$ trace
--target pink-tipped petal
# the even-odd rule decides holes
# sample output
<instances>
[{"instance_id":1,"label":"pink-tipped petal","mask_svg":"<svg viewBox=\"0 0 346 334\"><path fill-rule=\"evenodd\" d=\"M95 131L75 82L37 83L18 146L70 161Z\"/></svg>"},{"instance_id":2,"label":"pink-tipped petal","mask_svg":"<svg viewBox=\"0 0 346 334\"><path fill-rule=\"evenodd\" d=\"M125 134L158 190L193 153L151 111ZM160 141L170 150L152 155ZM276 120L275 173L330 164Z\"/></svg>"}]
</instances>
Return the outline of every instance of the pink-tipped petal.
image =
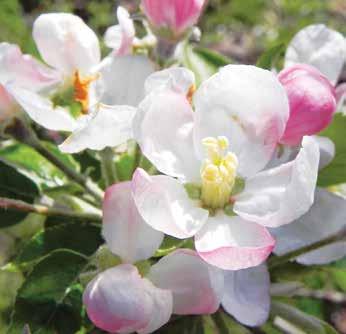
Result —
<instances>
[{"instance_id":1,"label":"pink-tipped petal","mask_svg":"<svg viewBox=\"0 0 346 334\"><path fill-rule=\"evenodd\" d=\"M201 14L205 0L188 0L190 1L182 0L142 0L141 3L144 11L152 26L156 29L164 28L170 30L174 37L178 37L195 24Z\"/></svg>"},{"instance_id":2,"label":"pink-tipped petal","mask_svg":"<svg viewBox=\"0 0 346 334\"><path fill-rule=\"evenodd\" d=\"M127 55L131 53L133 41L135 37L135 29L134 24L129 14L125 8L119 6L117 10L118 25L113 26L108 28L105 33L104 39L106 45L114 50L115 55L119 56L123 55Z\"/></svg>"},{"instance_id":3,"label":"pink-tipped petal","mask_svg":"<svg viewBox=\"0 0 346 334\"><path fill-rule=\"evenodd\" d=\"M132 186L133 196L139 212L143 218L150 226L159 231L180 239L188 238L196 234L204 224L208 216L208 211L198 207L189 197L182 183L171 177L162 175L156 176L149 176L143 169L137 168L133 176Z\"/></svg>"},{"instance_id":4,"label":"pink-tipped petal","mask_svg":"<svg viewBox=\"0 0 346 334\"><path fill-rule=\"evenodd\" d=\"M313 135L321 131L329 125L332 120L336 107L335 89L327 78L316 69L308 65L298 64L286 68L278 74L278 78L286 90L290 106L290 114L283 137L280 140L280 142L288 145L298 145L305 135Z\"/></svg>"},{"instance_id":5,"label":"pink-tipped petal","mask_svg":"<svg viewBox=\"0 0 346 334\"><path fill-rule=\"evenodd\" d=\"M173 295L173 313L185 315L188 314L210 314L216 312L219 307L220 302L223 292L223 275L222 271L214 267L210 266L200 258L196 252L188 249L180 249L161 259L152 267L148 276L151 281L159 288L170 290Z\"/></svg>"},{"instance_id":6,"label":"pink-tipped petal","mask_svg":"<svg viewBox=\"0 0 346 334\"><path fill-rule=\"evenodd\" d=\"M115 147L126 142L128 140L132 138L132 121L137 109L130 106L110 106L102 104L99 104L95 113L86 119L79 119L78 127L59 147L62 152L69 153L77 153L86 149L101 150L107 147Z\"/></svg>"},{"instance_id":7,"label":"pink-tipped petal","mask_svg":"<svg viewBox=\"0 0 346 334\"><path fill-rule=\"evenodd\" d=\"M77 126L77 121L72 117L67 109L57 106L55 107L49 99L27 89L22 88L13 84L9 84L5 86L7 90L16 101L30 117L34 121L40 125L50 130L61 131L66 131L73 132Z\"/></svg>"},{"instance_id":8,"label":"pink-tipped petal","mask_svg":"<svg viewBox=\"0 0 346 334\"><path fill-rule=\"evenodd\" d=\"M226 311L236 318L240 322L248 326L260 326L266 321L269 315L270 307L270 279L268 271L265 265L262 265L252 268L235 271L224 271L225 279L225 292L222 301L222 305Z\"/></svg>"},{"instance_id":9,"label":"pink-tipped petal","mask_svg":"<svg viewBox=\"0 0 346 334\"><path fill-rule=\"evenodd\" d=\"M154 90L168 88L187 96L190 90L195 84L195 76L193 72L183 67L170 67L170 68L155 72L148 77L145 83L145 88L146 94L152 93Z\"/></svg>"},{"instance_id":10,"label":"pink-tipped petal","mask_svg":"<svg viewBox=\"0 0 346 334\"><path fill-rule=\"evenodd\" d=\"M289 107L286 92L276 77L272 72L248 65L229 65L222 68L219 72L203 83L194 95L194 101L196 108L195 117L196 121L195 130L195 143L201 156L204 152L202 144L203 138L208 137L227 136L230 145L229 149L235 153L239 161L238 173L244 177L252 176L258 171L264 168L271 158L276 146L284 131L289 114Z\"/></svg>"},{"instance_id":11,"label":"pink-tipped petal","mask_svg":"<svg viewBox=\"0 0 346 334\"><path fill-rule=\"evenodd\" d=\"M287 226L271 229L272 234L276 237L277 243L274 251L277 255L281 255L308 245L328 237L341 231L346 227L346 200L343 198L320 188L317 188L314 203L310 210L300 218ZM331 262L341 258L346 255L346 251L345 242L341 243L339 242L319 249L298 257L297 261L304 264L322 264Z\"/></svg>"},{"instance_id":12,"label":"pink-tipped petal","mask_svg":"<svg viewBox=\"0 0 346 334\"><path fill-rule=\"evenodd\" d=\"M107 270L98 275L95 279L90 282L84 292L83 301L86 307L89 318L98 328L113 333L131 333L137 331L138 333L145 334L157 329L168 321L172 310L172 295L169 291L159 289L152 285L148 280L141 278L135 266L125 264ZM152 323L153 316L156 316L155 323ZM158 304L164 309L158 309ZM145 330L149 327L150 331Z\"/></svg>"},{"instance_id":13,"label":"pink-tipped petal","mask_svg":"<svg viewBox=\"0 0 346 334\"><path fill-rule=\"evenodd\" d=\"M5 87L4 86L0 84L0 122L1 122L11 117L17 110L15 101L7 91Z\"/></svg>"},{"instance_id":14,"label":"pink-tipped petal","mask_svg":"<svg viewBox=\"0 0 346 334\"><path fill-rule=\"evenodd\" d=\"M267 259L275 245L275 241L268 232L267 229L255 223L250 222L236 216L232 217L220 214L213 217L209 217L208 221L200 231L196 234L195 241L195 247L201 257L207 262L215 266L225 270L235 270L247 268L259 265Z\"/></svg>"},{"instance_id":15,"label":"pink-tipped petal","mask_svg":"<svg viewBox=\"0 0 346 334\"><path fill-rule=\"evenodd\" d=\"M134 119L134 137L139 144L143 153L154 165L158 170L165 174L185 180L192 181L200 180L200 163L196 157L193 146L193 137L194 115L191 107L185 96L169 89L165 89L161 91L155 91L145 98L145 100L140 104L138 112Z\"/></svg>"},{"instance_id":16,"label":"pink-tipped petal","mask_svg":"<svg viewBox=\"0 0 346 334\"><path fill-rule=\"evenodd\" d=\"M36 43L38 49L42 57L46 63L68 75L72 75L75 70L89 73L91 69L100 62L100 51L98 38L94 32L85 24L81 18L72 14L66 13L50 13L41 15L34 21L33 32L33 37Z\"/></svg>"},{"instance_id":17,"label":"pink-tipped petal","mask_svg":"<svg viewBox=\"0 0 346 334\"><path fill-rule=\"evenodd\" d=\"M313 25L310 25L301 30L295 35L287 49L285 57L285 67L301 63L309 64L315 67L320 71L334 84L336 83L344 65L346 50L346 44L345 39L342 34L329 28L322 24L317 24Z\"/></svg>"},{"instance_id":18,"label":"pink-tipped petal","mask_svg":"<svg viewBox=\"0 0 346 334\"><path fill-rule=\"evenodd\" d=\"M145 223L138 211L133 200L131 190L131 182L123 182L113 185L107 189L103 203L103 229L102 233L106 241L108 246L113 253L121 257L124 262L134 263L134 262L147 259L151 257L159 247L164 237L163 233L155 230Z\"/></svg>"},{"instance_id":19,"label":"pink-tipped petal","mask_svg":"<svg viewBox=\"0 0 346 334\"><path fill-rule=\"evenodd\" d=\"M17 45L6 43L0 43L0 82L4 84L10 82L14 83L21 87L34 91L36 91L53 86L61 80L60 74L56 71L40 63L29 55L22 54L21 50Z\"/></svg>"},{"instance_id":20,"label":"pink-tipped petal","mask_svg":"<svg viewBox=\"0 0 346 334\"><path fill-rule=\"evenodd\" d=\"M246 180L244 191L237 196L234 207L234 211L240 216L247 220L269 227L277 227L291 222L298 218L308 211L313 203L319 164L319 146L312 137L304 137L301 148L296 158L292 161L271 169L259 173L253 177Z\"/></svg>"}]
</instances>

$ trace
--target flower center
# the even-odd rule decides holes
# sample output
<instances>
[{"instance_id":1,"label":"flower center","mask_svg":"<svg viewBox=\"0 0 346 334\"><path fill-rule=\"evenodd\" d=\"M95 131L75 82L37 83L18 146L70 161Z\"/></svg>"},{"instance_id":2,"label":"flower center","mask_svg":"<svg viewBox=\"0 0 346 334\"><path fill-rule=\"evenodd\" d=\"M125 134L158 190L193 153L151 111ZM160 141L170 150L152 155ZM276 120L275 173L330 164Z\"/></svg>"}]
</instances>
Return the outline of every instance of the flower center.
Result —
<instances>
[{"instance_id":1,"label":"flower center","mask_svg":"<svg viewBox=\"0 0 346 334\"><path fill-rule=\"evenodd\" d=\"M78 70L74 72L74 80L73 84L74 90L74 100L81 103L82 111L83 115L88 113L89 105L89 87L92 82L98 79L98 75L94 75L82 77Z\"/></svg>"},{"instance_id":2,"label":"flower center","mask_svg":"<svg viewBox=\"0 0 346 334\"><path fill-rule=\"evenodd\" d=\"M238 159L234 154L228 151L229 144L226 137L206 137L202 142L206 150L207 156L202 165L201 172L202 183L201 194L201 200L205 206L212 209L223 208L228 203L236 178L236 171L238 164Z\"/></svg>"}]
</instances>

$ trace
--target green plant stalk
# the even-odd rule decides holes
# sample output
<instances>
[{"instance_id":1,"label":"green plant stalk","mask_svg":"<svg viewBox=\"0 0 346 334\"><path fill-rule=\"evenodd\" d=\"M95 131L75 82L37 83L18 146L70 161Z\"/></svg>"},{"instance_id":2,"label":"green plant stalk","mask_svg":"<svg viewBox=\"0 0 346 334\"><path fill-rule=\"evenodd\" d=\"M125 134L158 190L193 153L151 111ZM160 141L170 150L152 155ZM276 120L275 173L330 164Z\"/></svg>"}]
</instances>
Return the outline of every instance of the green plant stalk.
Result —
<instances>
[{"instance_id":1,"label":"green plant stalk","mask_svg":"<svg viewBox=\"0 0 346 334\"><path fill-rule=\"evenodd\" d=\"M9 209L23 212L34 213L47 216L64 217L73 218L81 220L86 220L96 222L101 222L102 218L101 214L93 213L80 213L72 211L59 209L36 204L32 204L19 200L12 199L4 197L0 197L0 208L7 210Z\"/></svg>"},{"instance_id":2,"label":"green plant stalk","mask_svg":"<svg viewBox=\"0 0 346 334\"><path fill-rule=\"evenodd\" d=\"M116 168L114 157L114 153L112 149L108 147L106 148L100 152L102 174L105 181L106 186L108 187L118 182L118 178Z\"/></svg>"},{"instance_id":3,"label":"green plant stalk","mask_svg":"<svg viewBox=\"0 0 346 334\"><path fill-rule=\"evenodd\" d=\"M344 230L343 230L338 233L316 242L293 251L287 253L281 256L275 257L271 258L273 259L268 260L268 268L271 269L284 264L290 261L295 259L300 256L304 254L312 251L339 241L346 241L346 229Z\"/></svg>"},{"instance_id":4,"label":"green plant stalk","mask_svg":"<svg viewBox=\"0 0 346 334\"><path fill-rule=\"evenodd\" d=\"M36 134L30 126L26 124L24 120L15 119L13 124L8 128L6 133L10 135L15 139L23 143L28 145L34 149L59 169L71 180L77 183L83 187L87 192L97 200L98 204L102 201L104 193L92 180L77 172L69 167L62 161L53 154L41 143Z\"/></svg>"}]
</instances>

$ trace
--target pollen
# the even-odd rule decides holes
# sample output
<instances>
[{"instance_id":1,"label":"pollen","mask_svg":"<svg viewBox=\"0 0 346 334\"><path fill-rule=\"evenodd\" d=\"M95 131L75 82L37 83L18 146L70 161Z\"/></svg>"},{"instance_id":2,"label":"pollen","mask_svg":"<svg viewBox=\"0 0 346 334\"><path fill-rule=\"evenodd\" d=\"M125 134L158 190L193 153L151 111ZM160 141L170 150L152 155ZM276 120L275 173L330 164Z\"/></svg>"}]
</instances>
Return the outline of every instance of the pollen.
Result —
<instances>
[{"instance_id":1,"label":"pollen","mask_svg":"<svg viewBox=\"0 0 346 334\"><path fill-rule=\"evenodd\" d=\"M82 111L83 115L88 113L89 105L89 90L90 84L94 81L98 79L99 75L95 75L82 77L78 70L74 72L74 100L80 103L82 107Z\"/></svg>"},{"instance_id":2,"label":"pollen","mask_svg":"<svg viewBox=\"0 0 346 334\"><path fill-rule=\"evenodd\" d=\"M208 137L203 139L202 143L205 148L207 156L202 165L201 172L202 185L201 194L201 199L204 206L212 209L223 208L229 201L230 197L236 178L236 172L238 165L237 157L232 153L228 151L229 145L228 141L226 137Z\"/></svg>"},{"instance_id":3,"label":"pollen","mask_svg":"<svg viewBox=\"0 0 346 334\"><path fill-rule=\"evenodd\" d=\"M190 104L192 104L192 102L193 96L196 91L196 87L193 83L193 85L191 85L187 93L186 97Z\"/></svg>"}]
</instances>

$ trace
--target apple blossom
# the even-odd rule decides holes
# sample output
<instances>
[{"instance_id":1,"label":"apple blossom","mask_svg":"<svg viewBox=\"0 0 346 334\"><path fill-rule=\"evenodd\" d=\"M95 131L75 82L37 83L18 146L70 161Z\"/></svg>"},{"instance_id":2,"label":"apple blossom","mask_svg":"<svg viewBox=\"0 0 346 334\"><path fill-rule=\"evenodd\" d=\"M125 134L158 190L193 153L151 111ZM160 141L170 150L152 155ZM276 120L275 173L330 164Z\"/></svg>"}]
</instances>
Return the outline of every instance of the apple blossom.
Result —
<instances>
[{"instance_id":1,"label":"apple blossom","mask_svg":"<svg viewBox=\"0 0 346 334\"><path fill-rule=\"evenodd\" d=\"M139 169L134 173L132 189L137 208L147 223L154 228L167 234L181 239L195 236L195 247L201 257L209 263L223 269L235 270L260 265L268 256L276 243L265 227L277 227L291 222L306 213L313 202L319 159L319 147L311 137L304 137L299 153L294 160L269 170L263 170L269 161L284 131L289 112L287 97L283 88L273 73L252 66L230 65L221 69L218 73L202 84L194 96L195 114L186 96L194 84L193 74L184 68L168 69L150 76L146 83L148 94L140 106L134 120L134 133L143 153L164 175L150 176L143 170ZM192 188L195 193L189 196L185 188ZM244 183L244 189L238 189L240 183Z\"/></svg>"},{"instance_id":2,"label":"apple blossom","mask_svg":"<svg viewBox=\"0 0 346 334\"><path fill-rule=\"evenodd\" d=\"M286 90L290 106L290 114L283 137L280 140L280 142L288 145L297 145L305 135L312 135L321 131L329 125L332 120L336 107L336 100L335 89L327 78L316 69L306 64L297 64L288 67L281 71L278 75L279 80Z\"/></svg>"},{"instance_id":3,"label":"apple blossom","mask_svg":"<svg viewBox=\"0 0 346 334\"><path fill-rule=\"evenodd\" d=\"M171 39L178 39L190 28L197 22L201 14L205 1L206 0L142 0L141 3L144 12L153 28L158 35L162 35Z\"/></svg>"},{"instance_id":4,"label":"apple blossom","mask_svg":"<svg viewBox=\"0 0 346 334\"><path fill-rule=\"evenodd\" d=\"M16 83L10 83L5 86L7 90L33 120L47 129L72 132L71 136L60 146L63 151L73 153L87 148L100 150L107 146L116 146L131 138L131 122L136 111L136 107L142 97L142 87L145 79L153 70L152 65L148 59L143 56L116 56L112 54L101 61L99 43L96 34L77 16L64 13L54 13L40 15L34 23L33 36L39 51L44 61L59 73L61 79L55 89L47 94L41 94L32 91ZM70 96L72 91L74 101L80 102L82 114L78 118L74 118L67 107L57 106L54 97L66 94Z\"/></svg>"},{"instance_id":5,"label":"apple blossom","mask_svg":"<svg viewBox=\"0 0 346 334\"><path fill-rule=\"evenodd\" d=\"M142 277L132 263L151 257L159 246L163 238L163 233L156 231L146 224L138 212L132 197L130 182L124 182L112 186L107 189L103 205L103 235L110 250L121 258L124 263L102 272L88 284L83 298L89 317L98 328L114 333L130 333L134 331L141 333L151 333L168 321L172 313L179 314L200 314L213 313L218 309L223 293L223 274L219 269L208 266L193 250L178 250L163 258L150 269L147 277Z\"/></svg>"}]
</instances>

